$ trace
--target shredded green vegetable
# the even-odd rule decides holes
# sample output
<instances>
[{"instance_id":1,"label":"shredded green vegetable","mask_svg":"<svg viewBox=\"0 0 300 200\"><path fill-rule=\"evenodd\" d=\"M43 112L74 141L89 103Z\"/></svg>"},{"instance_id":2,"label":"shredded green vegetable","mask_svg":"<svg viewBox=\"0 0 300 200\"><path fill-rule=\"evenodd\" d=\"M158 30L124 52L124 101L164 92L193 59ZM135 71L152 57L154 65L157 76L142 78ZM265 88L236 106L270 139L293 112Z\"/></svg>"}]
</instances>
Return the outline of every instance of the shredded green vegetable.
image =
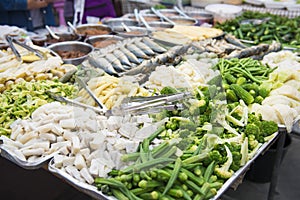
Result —
<instances>
[{"instance_id":1,"label":"shredded green vegetable","mask_svg":"<svg viewBox=\"0 0 300 200\"><path fill-rule=\"evenodd\" d=\"M0 96L0 110L1 114L0 121L0 135L5 135L9 136L11 133L10 125L18 118L23 119L29 118L33 112L39 107L45 104L54 101L46 93L47 90L65 97L73 98L78 90L75 86L68 84L61 83L57 80L41 80L43 81L29 82L23 82L16 84L12 85L9 89L5 90Z\"/></svg>"}]
</instances>

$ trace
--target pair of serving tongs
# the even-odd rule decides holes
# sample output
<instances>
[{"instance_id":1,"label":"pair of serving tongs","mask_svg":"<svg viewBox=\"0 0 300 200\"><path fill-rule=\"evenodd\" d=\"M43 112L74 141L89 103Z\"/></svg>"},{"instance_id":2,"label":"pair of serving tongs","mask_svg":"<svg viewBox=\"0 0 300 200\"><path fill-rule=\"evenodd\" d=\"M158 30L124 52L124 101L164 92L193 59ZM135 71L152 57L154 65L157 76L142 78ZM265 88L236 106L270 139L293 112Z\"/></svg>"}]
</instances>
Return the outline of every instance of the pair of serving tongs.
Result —
<instances>
[{"instance_id":1,"label":"pair of serving tongs","mask_svg":"<svg viewBox=\"0 0 300 200\"><path fill-rule=\"evenodd\" d=\"M88 105L69 99L53 93L47 90L47 94L57 101L66 103L72 105L90 109L101 115L110 116L122 116L130 114L135 115L155 113L161 112L162 110L166 110L170 111L175 110L182 110L184 106L180 103L178 101L191 97L191 93L187 92L179 93L168 95L162 95L147 97L130 97L126 98L120 106L115 107L110 110L102 109Z\"/></svg>"},{"instance_id":2,"label":"pair of serving tongs","mask_svg":"<svg viewBox=\"0 0 300 200\"><path fill-rule=\"evenodd\" d=\"M31 47L24 43L20 42L14 38L9 35L6 35L6 39L9 45L16 57L18 61L22 61L22 57L16 48L14 44L14 43L20 46L33 53L41 59L45 59L44 58L43 52L40 51Z\"/></svg>"},{"instance_id":3,"label":"pair of serving tongs","mask_svg":"<svg viewBox=\"0 0 300 200\"><path fill-rule=\"evenodd\" d=\"M176 25L176 23L164 15L158 10L157 10L153 7L151 7L151 11L160 18L168 22L174 26Z\"/></svg>"},{"instance_id":4,"label":"pair of serving tongs","mask_svg":"<svg viewBox=\"0 0 300 200\"><path fill-rule=\"evenodd\" d=\"M77 76L76 75L75 80L76 82L90 95L99 107L100 109L104 111L104 112L108 110L104 104L98 99L90 89L82 79Z\"/></svg>"},{"instance_id":5,"label":"pair of serving tongs","mask_svg":"<svg viewBox=\"0 0 300 200\"><path fill-rule=\"evenodd\" d=\"M183 110L183 105L178 101L186 99L192 96L193 95L189 92L181 92L183 93L179 93L167 95L161 95L146 97L129 97L123 100L122 104L120 106L116 107L113 108L113 114L122 115L127 113L134 114L142 114L157 113L163 111L161 110L166 110L170 111L175 110Z\"/></svg>"}]
</instances>

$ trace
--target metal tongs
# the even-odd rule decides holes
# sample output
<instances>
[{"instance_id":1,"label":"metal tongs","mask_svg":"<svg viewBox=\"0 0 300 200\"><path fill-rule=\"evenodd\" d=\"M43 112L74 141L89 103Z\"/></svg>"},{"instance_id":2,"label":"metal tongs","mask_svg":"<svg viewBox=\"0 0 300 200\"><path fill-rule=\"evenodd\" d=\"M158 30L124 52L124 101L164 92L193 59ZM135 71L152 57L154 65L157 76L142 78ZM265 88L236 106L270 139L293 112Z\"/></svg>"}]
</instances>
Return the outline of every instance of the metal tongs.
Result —
<instances>
[{"instance_id":1,"label":"metal tongs","mask_svg":"<svg viewBox=\"0 0 300 200\"><path fill-rule=\"evenodd\" d=\"M13 43L14 43L26 49L31 52L32 52L37 56L42 59L44 59L44 56L42 52L29 46L24 43L22 43L8 35L6 35L6 39L10 46L18 61L22 61L22 58L20 54Z\"/></svg>"},{"instance_id":2,"label":"metal tongs","mask_svg":"<svg viewBox=\"0 0 300 200\"><path fill-rule=\"evenodd\" d=\"M90 95L100 108L101 109L104 111L107 111L107 109L105 105L100 101L99 100L90 89L82 79L76 76L75 79L77 83L87 91L89 95Z\"/></svg>"},{"instance_id":3,"label":"metal tongs","mask_svg":"<svg viewBox=\"0 0 300 200\"><path fill-rule=\"evenodd\" d=\"M72 105L84 108L86 108L90 109L99 114L104 115L105 113L106 112L102 109L97 108L89 105L78 102L64 97L56 94L50 91L46 91L47 94L52 98L60 102L66 103Z\"/></svg>"},{"instance_id":4,"label":"metal tongs","mask_svg":"<svg viewBox=\"0 0 300 200\"><path fill-rule=\"evenodd\" d=\"M124 100L128 103L122 103L121 105L110 110L101 109L88 105L69 99L53 93L47 90L47 94L57 101L67 103L71 105L77 106L90 109L101 115L110 116L114 115L117 116L122 116L128 114L136 114L134 115L142 114L157 113L162 110L166 110L170 111L183 108L182 104L178 103L173 104L174 102L182 100L190 97L192 93L186 92L169 95L163 95L148 97L131 97Z\"/></svg>"},{"instance_id":5,"label":"metal tongs","mask_svg":"<svg viewBox=\"0 0 300 200\"><path fill-rule=\"evenodd\" d=\"M162 19L163 19L168 22L175 26L176 24L176 23L164 15L158 10L157 10L153 7L151 7L151 11L155 14Z\"/></svg>"},{"instance_id":6,"label":"metal tongs","mask_svg":"<svg viewBox=\"0 0 300 200\"><path fill-rule=\"evenodd\" d=\"M124 100L122 104L118 107L113 108L112 112L116 115L122 115L127 113L136 114L141 114L156 113L161 111L162 110L166 110L170 111L173 110L182 109L183 105L179 103L175 103L177 102L184 99L191 97L193 95L189 92L181 92L183 93L179 93L168 95L162 95L147 97L130 97Z\"/></svg>"}]
</instances>

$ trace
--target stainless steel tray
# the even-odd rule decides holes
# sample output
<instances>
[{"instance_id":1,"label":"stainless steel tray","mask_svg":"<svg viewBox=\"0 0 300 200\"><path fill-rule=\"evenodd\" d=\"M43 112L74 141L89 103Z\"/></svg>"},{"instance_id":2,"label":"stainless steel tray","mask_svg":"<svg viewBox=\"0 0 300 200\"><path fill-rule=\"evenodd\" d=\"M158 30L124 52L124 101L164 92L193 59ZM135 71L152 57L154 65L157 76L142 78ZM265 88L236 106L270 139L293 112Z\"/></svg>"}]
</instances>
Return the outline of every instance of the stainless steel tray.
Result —
<instances>
[{"instance_id":1,"label":"stainless steel tray","mask_svg":"<svg viewBox=\"0 0 300 200\"><path fill-rule=\"evenodd\" d=\"M59 152L53 152L53 153L36 159L35 161L29 162L25 160L20 159L13 151L6 147L9 145L5 145L3 141L6 140L11 143L15 142L14 141L7 137L0 137L0 152L1 156L12 162L17 165L25 169L33 170L36 169L40 168L50 160L54 155L58 153Z\"/></svg>"},{"instance_id":2,"label":"stainless steel tray","mask_svg":"<svg viewBox=\"0 0 300 200\"><path fill-rule=\"evenodd\" d=\"M24 161L18 158L16 154L10 150L6 148L1 143L0 146L1 156L12 162L21 167L25 169L33 170L36 169L40 168L50 160L56 153L56 152L51 154L44 157L38 158L36 161L32 162Z\"/></svg>"},{"instance_id":3,"label":"stainless steel tray","mask_svg":"<svg viewBox=\"0 0 300 200\"><path fill-rule=\"evenodd\" d=\"M116 200L116 198L111 196L104 195L101 191L98 190L96 186L91 185L87 183L82 182L72 177L72 176L65 172L55 167L54 162L54 158L52 158L49 163L48 166L48 170L54 174L55 175L61 178L67 182L75 188L84 193L91 196L91 197L95 199L106 200Z\"/></svg>"},{"instance_id":4,"label":"stainless steel tray","mask_svg":"<svg viewBox=\"0 0 300 200\"><path fill-rule=\"evenodd\" d=\"M59 169L54 166L54 161L55 160L51 159L48 166L49 171L62 178L67 182L77 189L96 199L115 200L117 199L115 197L109 196L104 195L101 191L97 190L96 186L90 185L86 183L81 182L77 180L67 173ZM271 140L263 144L259 149L252 159L247 162L244 166L234 173L232 177L226 181L223 185L218 191L217 194L210 200L216 200L220 198L225 191L231 187L233 183L234 183L248 170L250 166L257 157L262 154L268 149L271 144L275 142L275 141L279 135L278 131Z\"/></svg>"}]
</instances>

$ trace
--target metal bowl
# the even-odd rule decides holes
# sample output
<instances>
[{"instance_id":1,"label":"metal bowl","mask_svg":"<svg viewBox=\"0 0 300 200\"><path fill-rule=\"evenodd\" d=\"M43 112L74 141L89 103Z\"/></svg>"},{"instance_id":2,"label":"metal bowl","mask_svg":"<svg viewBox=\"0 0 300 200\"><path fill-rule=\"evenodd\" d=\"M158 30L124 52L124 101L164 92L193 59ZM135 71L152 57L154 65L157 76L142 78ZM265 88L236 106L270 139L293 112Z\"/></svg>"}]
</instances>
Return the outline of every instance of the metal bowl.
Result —
<instances>
[{"instance_id":1,"label":"metal bowl","mask_svg":"<svg viewBox=\"0 0 300 200\"><path fill-rule=\"evenodd\" d=\"M197 20L193 18L190 18L179 16L175 17L169 17L169 19L173 21L175 24L180 25L188 25L192 26L197 25L198 21Z\"/></svg>"},{"instance_id":2,"label":"metal bowl","mask_svg":"<svg viewBox=\"0 0 300 200\"><path fill-rule=\"evenodd\" d=\"M59 40L53 38L49 35L47 35L47 38L45 42L43 43L47 46L60 42L71 41L79 41L81 40L81 36L76 34L68 33L57 33L55 34L59 36Z\"/></svg>"},{"instance_id":3,"label":"metal bowl","mask_svg":"<svg viewBox=\"0 0 300 200\"><path fill-rule=\"evenodd\" d=\"M196 25L200 25L204 23L213 24L213 20L214 18L212 13L204 11L191 11L186 13L187 15L198 20L198 24Z\"/></svg>"},{"instance_id":4,"label":"metal bowl","mask_svg":"<svg viewBox=\"0 0 300 200\"><path fill-rule=\"evenodd\" d=\"M97 49L104 48L108 46L118 42L119 41L123 40L124 38L114 35L102 35L98 36L92 36L85 40L87 41L84 41L94 46L94 49ZM101 47L98 46L101 45Z\"/></svg>"},{"instance_id":5,"label":"metal bowl","mask_svg":"<svg viewBox=\"0 0 300 200\"><path fill-rule=\"evenodd\" d=\"M0 43L0 50L7 50L7 49L9 46L10 45L6 42L2 41Z\"/></svg>"},{"instance_id":6,"label":"metal bowl","mask_svg":"<svg viewBox=\"0 0 300 200\"><path fill-rule=\"evenodd\" d=\"M59 42L55 44L48 46L48 48L60 56L64 62L65 63L69 64L78 65L82 63L94 49L92 45L87 43L75 41L68 41L66 42ZM67 55L62 55L64 53Z\"/></svg>"},{"instance_id":7,"label":"metal bowl","mask_svg":"<svg viewBox=\"0 0 300 200\"><path fill-rule=\"evenodd\" d=\"M79 35L86 37L86 36L99 35L106 35L112 33L112 29L109 26L100 24L84 24L76 27L76 30Z\"/></svg>"},{"instance_id":8,"label":"metal bowl","mask_svg":"<svg viewBox=\"0 0 300 200\"><path fill-rule=\"evenodd\" d=\"M166 22L157 22L153 21L155 22L150 22L148 23L150 27L151 27L155 30L157 31L162 30L169 28L173 28L175 26L170 23Z\"/></svg>"},{"instance_id":9,"label":"metal bowl","mask_svg":"<svg viewBox=\"0 0 300 200\"><path fill-rule=\"evenodd\" d=\"M146 28L140 27L129 27L130 31L131 30L130 32L126 32L123 27L115 27L113 30L113 31L118 34L117 35L125 38L132 37L138 37L147 36L148 34L148 30Z\"/></svg>"},{"instance_id":10,"label":"metal bowl","mask_svg":"<svg viewBox=\"0 0 300 200\"><path fill-rule=\"evenodd\" d=\"M131 19L127 18L129 19L125 18L111 18L107 20L103 22L103 23L112 28L117 26L121 26L122 21L125 25L130 26L138 26L138 22L133 18L134 19L129 18Z\"/></svg>"},{"instance_id":11,"label":"metal bowl","mask_svg":"<svg viewBox=\"0 0 300 200\"><path fill-rule=\"evenodd\" d=\"M161 18L154 14L144 14L142 15L145 20L145 21L149 22L156 21L161 21Z\"/></svg>"},{"instance_id":12,"label":"metal bowl","mask_svg":"<svg viewBox=\"0 0 300 200\"><path fill-rule=\"evenodd\" d=\"M158 11L162 14L167 17L171 17L180 16L180 15L176 10L172 9L161 9Z\"/></svg>"}]
</instances>

